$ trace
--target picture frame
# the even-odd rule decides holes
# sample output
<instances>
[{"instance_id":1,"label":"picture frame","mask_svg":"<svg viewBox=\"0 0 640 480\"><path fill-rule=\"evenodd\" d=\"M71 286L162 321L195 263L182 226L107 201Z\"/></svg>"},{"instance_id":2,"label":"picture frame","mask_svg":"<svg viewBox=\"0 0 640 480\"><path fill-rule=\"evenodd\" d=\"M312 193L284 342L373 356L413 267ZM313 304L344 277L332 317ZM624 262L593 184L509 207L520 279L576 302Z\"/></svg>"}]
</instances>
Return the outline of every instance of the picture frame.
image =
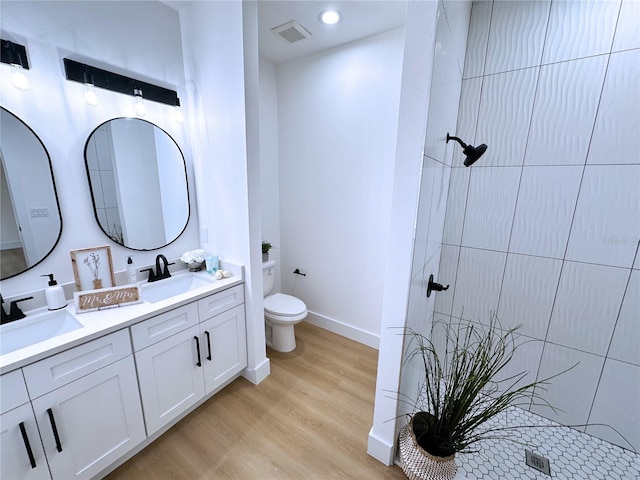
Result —
<instances>
[{"instance_id":1,"label":"picture frame","mask_svg":"<svg viewBox=\"0 0 640 480\"><path fill-rule=\"evenodd\" d=\"M114 287L115 283L110 246L106 245L69 251L70 252L75 281L77 291L93 290Z\"/></svg>"}]
</instances>

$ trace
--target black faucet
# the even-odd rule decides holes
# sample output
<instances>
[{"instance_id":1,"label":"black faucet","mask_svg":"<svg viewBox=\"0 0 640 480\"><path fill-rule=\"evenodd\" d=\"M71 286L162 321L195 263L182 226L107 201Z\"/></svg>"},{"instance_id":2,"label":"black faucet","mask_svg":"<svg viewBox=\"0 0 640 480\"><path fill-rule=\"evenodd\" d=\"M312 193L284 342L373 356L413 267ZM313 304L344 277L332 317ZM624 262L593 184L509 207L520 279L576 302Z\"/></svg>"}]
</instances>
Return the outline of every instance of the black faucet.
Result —
<instances>
[{"instance_id":1,"label":"black faucet","mask_svg":"<svg viewBox=\"0 0 640 480\"><path fill-rule=\"evenodd\" d=\"M164 255L160 254L156 258L156 268L155 273L152 267L151 268L140 270L142 272L149 271L148 282L153 282L171 277L168 266L170 265L174 265L174 262L169 263L167 259ZM164 268L161 268L160 263L161 259L164 264Z\"/></svg>"},{"instance_id":2,"label":"black faucet","mask_svg":"<svg viewBox=\"0 0 640 480\"><path fill-rule=\"evenodd\" d=\"M32 299L34 298L31 296L20 299L11 301L10 306L10 311L7 315L3 307L0 306L1 313L0 324L4 324L9 323L13 321L21 319L26 317L26 313L25 315L19 307L17 303ZM0 294L0 298L2 305L4 302Z\"/></svg>"}]
</instances>

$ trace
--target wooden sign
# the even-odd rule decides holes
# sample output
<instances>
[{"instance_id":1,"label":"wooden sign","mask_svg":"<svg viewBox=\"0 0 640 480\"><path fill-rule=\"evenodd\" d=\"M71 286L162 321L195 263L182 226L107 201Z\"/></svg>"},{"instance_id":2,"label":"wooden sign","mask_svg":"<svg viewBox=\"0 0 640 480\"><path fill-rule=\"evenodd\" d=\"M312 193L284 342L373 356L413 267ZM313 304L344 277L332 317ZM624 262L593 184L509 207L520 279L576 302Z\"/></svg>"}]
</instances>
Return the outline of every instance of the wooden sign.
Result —
<instances>
[{"instance_id":1,"label":"wooden sign","mask_svg":"<svg viewBox=\"0 0 640 480\"><path fill-rule=\"evenodd\" d=\"M127 285L127 286L108 288L78 292L74 292L74 298L76 313L83 313L113 307L142 303L142 297L140 287L136 285Z\"/></svg>"}]
</instances>

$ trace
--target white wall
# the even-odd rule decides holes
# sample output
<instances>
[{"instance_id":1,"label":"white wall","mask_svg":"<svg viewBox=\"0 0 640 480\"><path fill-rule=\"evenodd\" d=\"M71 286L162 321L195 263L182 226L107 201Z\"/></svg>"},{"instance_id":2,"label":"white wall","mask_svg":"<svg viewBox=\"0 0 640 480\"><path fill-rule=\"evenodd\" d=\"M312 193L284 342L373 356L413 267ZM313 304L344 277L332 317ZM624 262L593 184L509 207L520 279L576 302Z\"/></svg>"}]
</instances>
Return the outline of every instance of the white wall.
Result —
<instances>
[{"instance_id":1,"label":"white wall","mask_svg":"<svg viewBox=\"0 0 640 480\"><path fill-rule=\"evenodd\" d=\"M277 79L280 174L280 206L281 236L280 253L283 291L294 294L305 301L310 313L306 320L377 348L378 343L388 244L402 58L403 30L397 29L340 47L278 66ZM292 274L298 267L307 277Z\"/></svg>"},{"instance_id":2,"label":"white wall","mask_svg":"<svg viewBox=\"0 0 640 480\"><path fill-rule=\"evenodd\" d=\"M274 291L281 291L280 238L280 204L279 200L280 178L278 134L277 68L275 64L261 57L259 61L260 103L260 160L261 170L260 175L261 187L262 239L271 243L274 247L269 253L269 258L276 261L275 272Z\"/></svg>"},{"instance_id":3,"label":"white wall","mask_svg":"<svg viewBox=\"0 0 640 480\"><path fill-rule=\"evenodd\" d=\"M259 195L259 181L258 160L247 148L257 141L257 132L248 131L245 108L258 107L254 97L245 97L245 69L253 67L248 60L245 65L245 54L255 60L254 70L247 70L247 76L257 89L258 67L257 42L253 42L251 51L244 45L243 22L257 16L255 5L247 4L243 13L243 2L194 2L186 5L180 12L185 60L185 74L189 93L191 142L194 158L200 226L206 233L207 240L201 243L206 250L219 253L221 258L245 265L245 310L247 318L248 370L244 373L251 381L260 382L269 372L269 364L266 353L262 298L262 277L259 232L255 231L255 222L260 220L257 200L252 195ZM249 42L252 32L258 31L251 27L246 29Z\"/></svg>"},{"instance_id":4,"label":"white wall","mask_svg":"<svg viewBox=\"0 0 640 480\"><path fill-rule=\"evenodd\" d=\"M124 271L127 257L132 251L115 244L101 231L95 220L85 168L83 152L85 141L95 127L111 118L132 115L133 97L97 89L101 104L95 107L88 106L82 98L83 84L65 80L63 56L99 66L177 90L180 97L186 98L179 18L176 11L158 2L103 2L81 1L57 2L2 1L1 36L27 46L30 69L26 73L32 87L22 93L11 86L7 64L0 65L0 103L27 123L41 139L50 154L63 218L63 229L60 241L50 256L33 270L1 282L3 298L46 288L46 282L39 274L54 273L59 283L74 283L69 253L73 249L110 244L115 271ZM190 185L193 186L191 152L185 124L175 123L171 106L146 101L147 113L145 119L158 125L175 139L186 157ZM198 247L197 212L192 188L190 223L186 231L178 240L160 251L170 258L177 258L185 251ZM158 251L142 252L133 252L138 265L153 263ZM27 310L30 303L23 303Z\"/></svg>"},{"instance_id":5,"label":"white wall","mask_svg":"<svg viewBox=\"0 0 640 480\"><path fill-rule=\"evenodd\" d=\"M463 168L460 148L454 157L444 235L439 280L453 284L448 295L437 295L435 309L442 318L451 315L485 323L493 309L504 326L524 325L520 332L534 340L517 356L512 366L514 371L528 370L540 379L578 363L576 368L554 380L544 397L563 411L556 415L548 409L532 407L534 411L565 424L606 423L624 434L637 452L640 448L640 262L637 257L640 240L640 83L640 29L640 3L628 0L604 2L486 2L474 3L457 132L468 144L488 143L487 153L470 169ZM586 431L630 449L613 430L594 425Z\"/></svg>"}]
</instances>

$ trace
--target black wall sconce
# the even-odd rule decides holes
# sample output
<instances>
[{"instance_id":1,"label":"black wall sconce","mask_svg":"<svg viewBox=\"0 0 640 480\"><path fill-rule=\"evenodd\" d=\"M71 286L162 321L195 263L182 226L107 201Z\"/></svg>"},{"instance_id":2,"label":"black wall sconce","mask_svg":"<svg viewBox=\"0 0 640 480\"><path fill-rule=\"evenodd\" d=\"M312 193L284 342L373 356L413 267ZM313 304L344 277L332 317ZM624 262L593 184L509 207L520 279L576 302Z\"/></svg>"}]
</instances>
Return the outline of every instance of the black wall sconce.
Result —
<instances>
[{"instance_id":1,"label":"black wall sconce","mask_svg":"<svg viewBox=\"0 0 640 480\"><path fill-rule=\"evenodd\" d=\"M1 62L10 65L20 65L24 69L29 70L29 65L27 57L26 46L21 45L7 40L1 39Z\"/></svg>"},{"instance_id":2,"label":"black wall sconce","mask_svg":"<svg viewBox=\"0 0 640 480\"><path fill-rule=\"evenodd\" d=\"M96 87L133 96L143 96L145 100L154 101L175 107L179 105L179 99L176 91L138 80L65 58L63 58L67 80L74 81L85 84L91 84Z\"/></svg>"},{"instance_id":3,"label":"black wall sconce","mask_svg":"<svg viewBox=\"0 0 640 480\"><path fill-rule=\"evenodd\" d=\"M25 90L29 88L29 83L24 73L24 69L29 70L29 65L27 55L26 47L22 45L4 39L0 39L1 49L0 62L11 65L12 73L12 83L18 90Z\"/></svg>"}]
</instances>

